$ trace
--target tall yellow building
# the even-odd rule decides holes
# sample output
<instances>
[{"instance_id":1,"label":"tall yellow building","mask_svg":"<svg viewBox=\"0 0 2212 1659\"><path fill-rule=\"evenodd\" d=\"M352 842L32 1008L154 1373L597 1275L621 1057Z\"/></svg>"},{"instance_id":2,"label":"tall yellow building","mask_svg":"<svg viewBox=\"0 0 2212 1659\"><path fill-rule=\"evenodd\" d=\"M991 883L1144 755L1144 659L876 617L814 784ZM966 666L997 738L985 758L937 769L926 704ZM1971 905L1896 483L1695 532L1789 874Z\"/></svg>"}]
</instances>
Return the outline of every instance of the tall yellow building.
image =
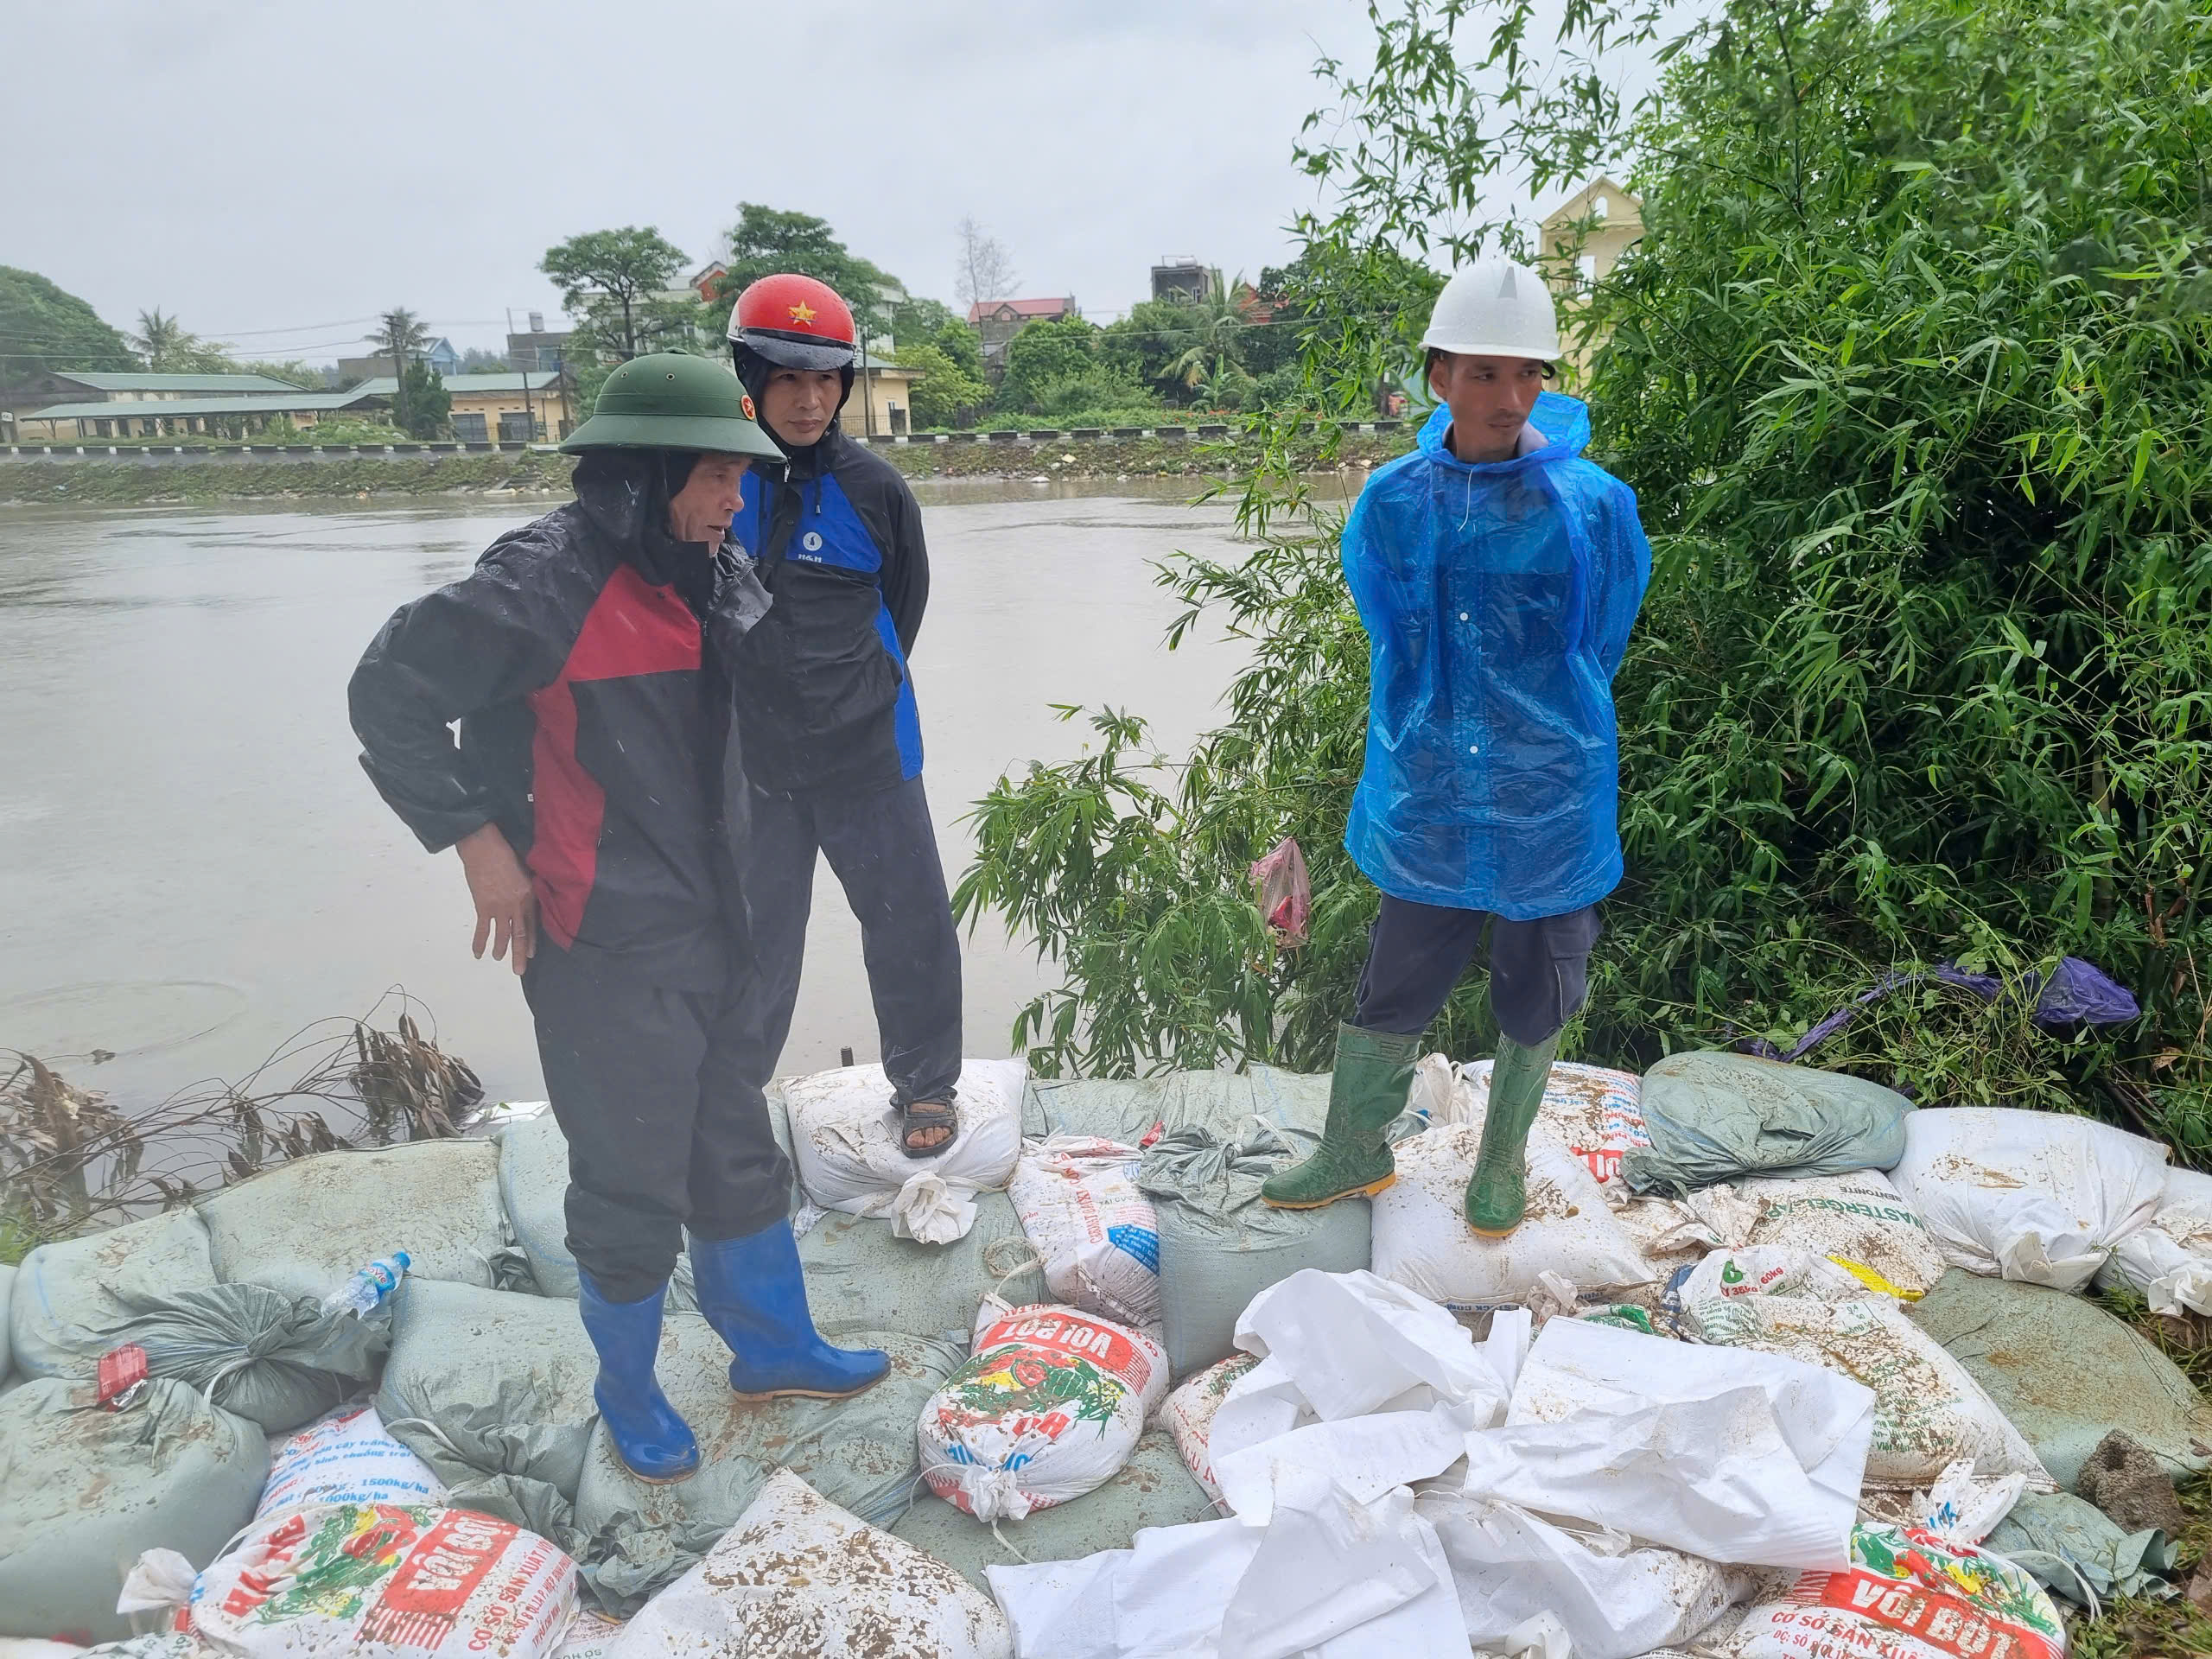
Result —
<instances>
[{"instance_id":1,"label":"tall yellow building","mask_svg":"<svg viewBox=\"0 0 2212 1659\"><path fill-rule=\"evenodd\" d=\"M1574 314L1580 296L1605 277L1643 232L1639 199L1602 175L1568 198L1541 222L1541 244L1545 270L1551 273L1560 300L1561 334L1572 342L1578 331ZM1578 380L1587 368L1587 353L1580 345L1569 343L1564 359Z\"/></svg>"}]
</instances>

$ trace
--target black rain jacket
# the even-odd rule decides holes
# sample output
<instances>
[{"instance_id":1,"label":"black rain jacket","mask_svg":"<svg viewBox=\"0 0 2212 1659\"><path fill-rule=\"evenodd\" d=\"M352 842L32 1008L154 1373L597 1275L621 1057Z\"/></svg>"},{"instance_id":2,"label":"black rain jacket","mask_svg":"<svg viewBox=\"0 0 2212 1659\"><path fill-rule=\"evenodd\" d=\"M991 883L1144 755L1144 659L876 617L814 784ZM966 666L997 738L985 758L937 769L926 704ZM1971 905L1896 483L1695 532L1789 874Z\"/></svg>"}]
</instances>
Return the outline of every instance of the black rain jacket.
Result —
<instances>
[{"instance_id":1,"label":"black rain jacket","mask_svg":"<svg viewBox=\"0 0 2212 1659\"><path fill-rule=\"evenodd\" d=\"M668 535L666 479L657 451L595 451L577 468L577 500L497 539L468 576L400 607L370 645L349 684L349 709L366 772L382 796L429 850L441 851L486 823L495 823L530 868L543 932L557 944L624 974L679 989L720 988L744 928L721 801L729 692L721 666L766 609L766 595L726 543L719 557Z\"/></svg>"}]
</instances>

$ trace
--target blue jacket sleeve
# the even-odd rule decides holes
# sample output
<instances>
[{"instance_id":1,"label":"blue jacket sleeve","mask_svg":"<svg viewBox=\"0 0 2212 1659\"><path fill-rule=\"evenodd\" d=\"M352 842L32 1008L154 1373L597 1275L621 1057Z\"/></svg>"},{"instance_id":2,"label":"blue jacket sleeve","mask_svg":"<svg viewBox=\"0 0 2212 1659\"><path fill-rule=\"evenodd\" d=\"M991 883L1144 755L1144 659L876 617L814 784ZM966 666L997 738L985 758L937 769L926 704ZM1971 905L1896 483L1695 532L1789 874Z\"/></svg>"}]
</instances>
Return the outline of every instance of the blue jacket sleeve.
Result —
<instances>
[{"instance_id":1,"label":"blue jacket sleeve","mask_svg":"<svg viewBox=\"0 0 2212 1659\"><path fill-rule=\"evenodd\" d=\"M1630 633L1651 577L1651 551L1637 516L1634 492L1615 480L1608 500L1607 521L1599 539L1599 578L1596 616L1596 644L1600 663L1608 679L1616 675L1624 657Z\"/></svg>"},{"instance_id":2,"label":"blue jacket sleeve","mask_svg":"<svg viewBox=\"0 0 2212 1659\"><path fill-rule=\"evenodd\" d=\"M1398 529L1388 510L1377 511L1376 492L1370 486L1357 498L1340 538L1340 560L1351 599L1371 642L1410 660L1411 654L1403 605L1409 583Z\"/></svg>"}]
</instances>

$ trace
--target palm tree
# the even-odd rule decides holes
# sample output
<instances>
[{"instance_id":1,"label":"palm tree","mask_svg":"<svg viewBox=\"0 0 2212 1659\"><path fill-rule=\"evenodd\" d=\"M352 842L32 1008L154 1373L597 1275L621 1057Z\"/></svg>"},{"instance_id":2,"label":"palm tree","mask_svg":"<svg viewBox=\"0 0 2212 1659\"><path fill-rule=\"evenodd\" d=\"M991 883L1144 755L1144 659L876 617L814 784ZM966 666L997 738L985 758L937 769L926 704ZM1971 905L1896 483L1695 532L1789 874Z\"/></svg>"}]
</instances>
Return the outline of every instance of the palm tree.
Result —
<instances>
[{"instance_id":1,"label":"palm tree","mask_svg":"<svg viewBox=\"0 0 2212 1659\"><path fill-rule=\"evenodd\" d=\"M411 355L427 346L429 338L425 326L407 308L397 308L379 315L379 331L365 338L379 348L379 354L390 357L395 369L394 423L404 430L404 400L406 372Z\"/></svg>"},{"instance_id":2,"label":"palm tree","mask_svg":"<svg viewBox=\"0 0 2212 1659\"><path fill-rule=\"evenodd\" d=\"M1193 394L1207 383L1219 383L1233 377L1241 365L1240 335L1248 325L1241 297L1242 282L1224 287L1217 270L1209 296L1177 304L1179 320L1173 343L1184 346L1168 363L1162 375Z\"/></svg>"},{"instance_id":3,"label":"palm tree","mask_svg":"<svg viewBox=\"0 0 2212 1659\"><path fill-rule=\"evenodd\" d=\"M166 315L157 308L149 312L141 311L138 319L139 332L128 343L144 359L148 370L156 372L188 372L207 356L209 350L199 338L183 329L180 321L172 315Z\"/></svg>"}]
</instances>

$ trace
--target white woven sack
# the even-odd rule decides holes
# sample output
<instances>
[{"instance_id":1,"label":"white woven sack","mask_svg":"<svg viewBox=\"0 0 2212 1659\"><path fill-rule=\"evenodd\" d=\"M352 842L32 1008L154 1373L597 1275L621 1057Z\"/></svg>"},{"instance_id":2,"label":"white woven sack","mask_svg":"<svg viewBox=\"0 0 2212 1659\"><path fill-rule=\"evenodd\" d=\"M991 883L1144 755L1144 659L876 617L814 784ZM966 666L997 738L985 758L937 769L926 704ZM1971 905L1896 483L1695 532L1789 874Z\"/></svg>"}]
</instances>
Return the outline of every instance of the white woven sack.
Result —
<instances>
[{"instance_id":1,"label":"white woven sack","mask_svg":"<svg viewBox=\"0 0 2212 1659\"><path fill-rule=\"evenodd\" d=\"M1027 1067L1021 1060L964 1060L954 1102L959 1125L954 1139L931 1158L909 1159L902 1149L903 1124L890 1105L893 1090L880 1064L845 1068L788 1080L783 1085L799 1182L814 1202L823 1208L890 1220L896 1235L938 1244L963 1236L975 1222L974 1193L1006 1186L1020 1149L1020 1114Z\"/></svg>"},{"instance_id":2,"label":"white woven sack","mask_svg":"<svg viewBox=\"0 0 2212 1659\"><path fill-rule=\"evenodd\" d=\"M1906 1318L1898 1301L1883 1295L1830 1301L1794 1294L1758 1294L1684 1303L1683 1318L1692 1334L1706 1343L1783 1356L1849 1376L1875 1390L1875 1428L1865 1471L1869 1485L1928 1487L1953 1463L1968 1459L1983 1477L2024 1475L2032 1491L2056 1490L2039 1459L1997 1405L1956 1358Z\"/></svg>"},{"instance_id":3,"label":"white woven sack","mask_svg":"<svg viewBox=\"0 0 2212 1659\"><path fill-rule=\"evenodd\" d=\"M1780 1243L1807 1249L1849 1268L1873 1288L1915 1300L1934 1287L1947 1268L1944 1252L1910 1201L1880 1171L1863 1170L1847 1175L1786 1179L1761 1178L1699 1189L1674 1206L1702 1224L1718 1245L1729 1248Z\"/></svg>"},{"instance_id":4,"label":"white woven sack","mask_svg":"<svg viewBox=\"0 0 2212 1659\"><path fill-rule=\"evenodd\" d=\"M1556 1143L1532 1137L1527 1150L1528 1214L1518 1228L1503 1239L1473 1234L1465 1217L1465 1196L1480 1146L1481 1130L1471 1124L1434 1127L1395 1146L1397 1179L1373 1198L1373 1271L1444 1306L1464 1309L1518 1303L1535 1290L1547 1272L1584 1290L1649 1284L1656 1276L1605 1203L1598 1182L1580 1158Z\"/></svg>"},{"instance_id":5,"label":"white woven sack","mask_svg":"<svg viewBox=\"0 0 2212 1659\"><path fill-rule=\"evenodd\" d=\"M1186 1467L1218 1506L1224 1496L1211 1461L1210 1443L1214 1419L1234 1383L1262 1362L1257 1355L1240 1352L1189 1377L1169 1395L1161 1410L1162 1420L1170 1430Z\"/></svg>"},{"instance_id":6,"label":"white woven sack","mask_svg":"<svg viewBox=\"0 0 2212 1659\"><path fill-rule=\"evenodd\" d=\"M2177 1166L2167 1171L2156 1214L2150 1224L2120 1239L2095 1281L2100 1288L2120 1285L2143 1295L2152 1313L2171 1316L2212 1313L2212 1176Z\"/></svg>"},{"instance_id":7,"label":"white woven sack","mask_svg":"<svg viewBox=\"0 0 2212 1659\"><path fill-rule=\"evenodd\" d=\"M661 1659L670 1655L726 1656L728 1659L876 1655L917 1659L1015 1659L1013 1642L997 1605L953 1568L827 1501L790 1470L776 1471L734 1524L696 1565L645 1605L607 1646L607 1659Z\"/></svg>"},{"instance_id":8,"label":"white woven sack","mask_svg":"<svg viewBox=\"0 0 2212 1659\"><path fill-rule=\"evenodd\" d=\"M972 1356L928 1399L917 1427L923 1473L933 1492L982 1521L1014 1519L1089 1493L1113 1477L1133 1454L1148 1419L1166 1394L1168 1373L1165 1350L1135 1330L1066 1306L1041 1305L1016 1309L978 1336Z\"/></svg>"},{"instance_id":9,"label":"white woven sack","mask_svg":"<svg viewBox=\"0 0 2212 1659\"><path fill-rule=\"evenodd\" d=\"M1971 1271L2072 1291L2087 1285L2118 1243L2153 1220L2165 1185L2167 1152L2162 1145L2088 1118L2012 1109L1961 1107L1916 1111L1908 1116L1905 1154L1891 1175L1898 1191L1912 1204L1949 1262Z\"/></svg>"},{"instance_id":10,"label":"white woven sack","mask_svg":"<svg viewBox=\"0 0 2212 1659\"><path fill-rule=\"evenodd\" d=\"M576 1564L550 1541L509 1523L474 1512L432 1505L332 1504L289 1511L257 1521L238 1547L202 1573L192 1602L194 1629L217 1651L246 1659L469 1659L494 1651L505 1659L552 1659L578 1607Z\"/></svg>"},{"instance_id":11,"label":"white woven sack","mask_svg":"<svg viewBox=\"0 0 2212 1659\"><path fill-rule=\"evenodd\" d=\"M269 1478L256 1512L256 1521L285 1510L334 1503L419 1504L442 1503L447 1491L431 1470L388 1432L374 1407L344 1408L292 1434L276 1448Z\"/></svg>"},{"instance_id":12,"label":"white woven sack","mask_svg":"<svg viewBox=\"0 0 2212 1659\"><path fill-rule=\"evenodd\" d=\"M1052 1296L1062 1302L1133 1325L1149 1325L1160 1320L1158 1217L1154 1205L1134 1184L1139 1149L1099 1136L1058 1135L1025 1143L1008 1190L1025 1233L1040 1257Z\"/></svg>"}]
</instances>

